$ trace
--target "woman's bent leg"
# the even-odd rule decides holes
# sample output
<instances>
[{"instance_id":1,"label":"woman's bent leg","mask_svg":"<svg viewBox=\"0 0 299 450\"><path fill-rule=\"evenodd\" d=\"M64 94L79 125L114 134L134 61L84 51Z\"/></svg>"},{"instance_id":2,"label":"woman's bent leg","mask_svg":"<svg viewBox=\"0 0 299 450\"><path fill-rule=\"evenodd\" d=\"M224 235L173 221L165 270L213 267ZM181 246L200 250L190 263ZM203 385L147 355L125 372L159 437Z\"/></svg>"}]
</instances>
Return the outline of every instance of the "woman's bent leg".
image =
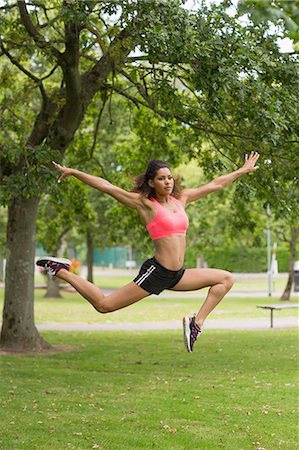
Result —
<instances>
[{"instance_id":1,"label":"woman's bent leg","mask_svg":"<svg viewBox=\"0 0 299 450\"><path fill-rule=\"evenodd\" d=\"M195 290L210 286L206 299L197 313L195 319L195 323L201 328L205 320L210 313L218 304L232 287L234 282L231 274L227 271L215 269L187 269L182 278L172 289L178 291Z\"/></svg>"},{"instance_id":2,"label":"woman's bent leg","mask_svg":"<svg viewBox=\"0 0 299 450\"><path fill-rule=\"evenodd\" d=\"M201 327L207 317L229 291L232 288L234 281L230 273L224 276L220 282L216 284L211 286L208 292L208 294L203 304L199 310L195 318L195 322Z\"/></svg>"},{"instance_id":3,"label":"woman's bent leg","mask_svg":"<svg viewBox=\"0 0 299 450\"><path fill-rule=\"evenodd\" d=\"M103 292L97 286L90 282L64 269L60 269L56 276L72 285L78 293L91 303L96 310L102 313L108 313L128 306L150 295L151 294L132 282L109 295L105 296Z\"/></svg>"}]
</instances>

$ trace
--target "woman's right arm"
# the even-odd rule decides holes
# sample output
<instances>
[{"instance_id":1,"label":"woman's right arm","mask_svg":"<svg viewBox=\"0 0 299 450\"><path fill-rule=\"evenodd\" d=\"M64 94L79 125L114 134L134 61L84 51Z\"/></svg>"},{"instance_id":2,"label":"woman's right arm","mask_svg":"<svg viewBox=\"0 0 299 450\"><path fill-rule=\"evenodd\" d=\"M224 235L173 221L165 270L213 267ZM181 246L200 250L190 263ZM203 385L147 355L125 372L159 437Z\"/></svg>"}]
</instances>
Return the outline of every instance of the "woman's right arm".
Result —
<instances>
[{"instance_id":1,"label":"woman's right arm","mask_svg":"<svg viewBox=\"0 0 299 450\"><path fill-rule=\"evenodd\" d=\"M92 187L100 191L108 194L115 198L119 202L124 204L129 207L136 209L141 206L141 199L138 193L129 192L125 190L114 185L108 181L103 178L91 175L81 171L74 169L65 167L53 161L52 160L53 165L59 170L61 171L61 175L58 181L59 183L68 176L73 176L79 180Z\"/></svg>"}]
</instances>

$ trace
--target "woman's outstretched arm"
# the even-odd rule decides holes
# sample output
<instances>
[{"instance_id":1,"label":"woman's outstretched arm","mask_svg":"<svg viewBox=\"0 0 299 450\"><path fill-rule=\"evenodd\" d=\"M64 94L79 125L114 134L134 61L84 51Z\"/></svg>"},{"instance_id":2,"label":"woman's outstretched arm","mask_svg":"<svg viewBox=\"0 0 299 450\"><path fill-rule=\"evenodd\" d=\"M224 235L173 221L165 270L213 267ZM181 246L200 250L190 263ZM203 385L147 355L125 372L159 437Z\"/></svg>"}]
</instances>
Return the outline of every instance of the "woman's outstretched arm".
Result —
<instances>
[{"instance_id":1,"label":"woman's outstretched arm","mask_svg":"<svg viewBox=\"0 0 299 450\"><path fill-rule=\"evenodd\" d=\"M92 187L102 192L110 195L120 202L127 206L135 209L139 207L141 202L140 197L138 193L129 192L125 190L114 185L108 181L103 178L99 177L74 169L65 167L53 161L52 162L56 169L60 170L61 174L58 183L62 182L65 178L69 176L73 176L79 180Z\"/></svg>"},{"instance_id":2,"label":"woman's outstretched arm","mask_svg":"<svg viewBox=\"0 0 299 450\"><path fill-rule=\"evenodd\" d=\"M210 182L197 188L191 189L185 189L182 191L181 198L186 204L196 200L207 195L211 193L222 189L233 182L238 178L248 173L254 172L259 168L256 164L258 159L260 155L256 152L252 152L250 155L246 155L244 165L240 168L233 172L221 176L216 178Z\"/></svg>"}]
</instances>

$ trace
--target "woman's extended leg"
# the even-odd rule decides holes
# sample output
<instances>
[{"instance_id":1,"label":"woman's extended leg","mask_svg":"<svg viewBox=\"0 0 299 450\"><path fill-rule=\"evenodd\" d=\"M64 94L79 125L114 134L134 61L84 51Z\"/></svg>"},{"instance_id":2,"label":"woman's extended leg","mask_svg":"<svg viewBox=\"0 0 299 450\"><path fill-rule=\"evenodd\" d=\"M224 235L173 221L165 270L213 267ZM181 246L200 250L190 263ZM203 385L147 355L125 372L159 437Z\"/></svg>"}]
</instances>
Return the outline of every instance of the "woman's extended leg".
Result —
<instances>
[{"instance_id":1,"label":"woman's extended leg","mask_svg":"<svg viewBox=\"0 0 299 450\"><path fill-rule=\"evenodd\" d=\"M96 310L102 313L107 313L126 307L150 295L151 294L132 282L109 295L105 296L103 292L94 284L74 274L65 269L62 269L57 272L56 276L72 285L76 290L80 294L93 305Z\"/></svg>"},{"instance_id":2,"label":"woman's extended leg","mask_svg":"<svg viewBox=\"0 0 299 450\"><path fill-rule=\"evenodd\" d=\"M187 269L182 278L172 289L178 291L197 290L206 287L210 287L206 299L197 313L195 319L195 323L201 328L206 318L210 313L218 304L232 287L234 282L231 273L220 269Z\"/></svg>"}]
</instances>

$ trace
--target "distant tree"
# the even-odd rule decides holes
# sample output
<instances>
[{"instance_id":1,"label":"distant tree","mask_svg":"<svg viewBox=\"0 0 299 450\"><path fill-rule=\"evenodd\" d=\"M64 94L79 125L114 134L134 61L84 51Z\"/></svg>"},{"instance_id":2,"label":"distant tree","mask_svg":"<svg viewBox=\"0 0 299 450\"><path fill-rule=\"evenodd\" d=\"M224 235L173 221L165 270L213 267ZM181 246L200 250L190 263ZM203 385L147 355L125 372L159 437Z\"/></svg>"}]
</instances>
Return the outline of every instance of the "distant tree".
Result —
<instances>
[{"instance_id":1,"label":"distant tree","mask_svg":"<svg viewBox=\"0 0 299 450\"><path fill-rule=\"evenodd\" d=\"M5 247L6 239L6 232L5 234L6 229L7 215L7 211L3 208L0 207L0 281L3 282L3 278L4 260L6 253L6 245Z\"/></svg>"},{"instance_id":2,"label":"distant tree","mask_svg":"<svg viewBox=\"0 0 299 450\"><path fill-rule=\"evenodd\" d=\"M37 240L43 247L48 255L57 256L64 256L60 251L61 244L71 230L79 224L86 224L93 218L93 213L90 209L87 200L87 188L77 181L73 179L63 187L63 194L58 184L54 186L50 195L43 196L39 206L37 221ZM60 297L58 278L47 277L48 282L47 287L46 297Z\"/></svg>"},{"instance_id":3,"label":"distant tree","mask_svg":"<svg viewBox=\"0 0 299 450\"><path fill-rule=\"evenodd\" d=\"M295 271L295 263L297 259L297 244L299 232L299 227L295 224L291 224L289 230L289 239L285 238L285 242L287 242L289 246L289 270L287 282L283 292L281 296L281 300L286 301L290 299L291 294L294 283Z\"/></svg>"}]
</instances>

